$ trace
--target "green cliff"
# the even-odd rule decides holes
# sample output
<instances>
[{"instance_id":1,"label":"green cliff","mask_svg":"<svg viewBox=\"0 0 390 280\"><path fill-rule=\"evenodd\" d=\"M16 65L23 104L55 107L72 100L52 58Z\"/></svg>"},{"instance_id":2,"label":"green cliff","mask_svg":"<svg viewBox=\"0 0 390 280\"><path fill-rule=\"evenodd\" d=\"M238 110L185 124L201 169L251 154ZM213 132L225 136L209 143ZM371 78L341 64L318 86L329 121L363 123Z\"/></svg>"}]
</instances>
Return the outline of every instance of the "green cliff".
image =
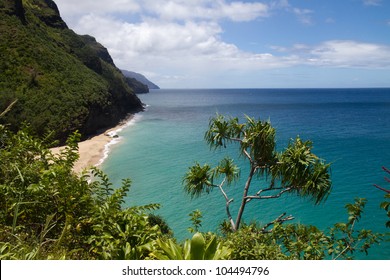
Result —
<instances>
[{"instance_id":1,"label":"green cliff","mask_svg":"<svg viewBox=\"0 0 390 280\"><path fill-rule=\"evenodd\" d=\"M107 50L92 37L87 35L81 36L70 30L62 19L55 3L51 0L0 0L0 112L15 100L18 100L14 107L1 121L9 125L11 129L17 130L23 122L29 123L33 132L39 135L54 131L56 139L63 141L72 131L79 130L84 137L95 133L101 129L115 125L128 114L139 111L143 109L141 101L137 97L121 72L114 64L112 59Z\"/></svg>"},{"instance_id":2,"label":"green cliff","mask_svg":"<svg viewBox=\"0 0 390 280\"><path fill-rule=\"evenodd\" d=\"M160 89L160 87L149 80L143 75L139 73L131 71L123 70L121 70L125 77L130 79L134 79L148 87L148 89Z\"/></svg>"}]
</instances>

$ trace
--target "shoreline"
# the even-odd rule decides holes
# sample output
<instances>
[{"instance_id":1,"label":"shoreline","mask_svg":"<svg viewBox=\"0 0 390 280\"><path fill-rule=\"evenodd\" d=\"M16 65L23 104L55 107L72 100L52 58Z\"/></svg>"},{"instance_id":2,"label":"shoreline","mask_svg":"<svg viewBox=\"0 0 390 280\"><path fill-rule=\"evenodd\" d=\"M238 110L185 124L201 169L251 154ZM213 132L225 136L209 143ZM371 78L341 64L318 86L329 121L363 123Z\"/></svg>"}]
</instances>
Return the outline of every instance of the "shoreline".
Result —
<instances>
[{"instance_id":1,"label":"shoreline","mask_svg":"<svg viewBox=\"0 0 390 280\"><path fill-rule=\"evenodd\" d=\"M130 125L134 119L135 115L133 114L123 120L117 125L111 128L106 129L102 133L98 134L78 143L79 152L79 158L74 165L73 170L76 174L80 174L83 171L89 168L94 167L100 166L108 156L110 150L110 146L117 144L121 140L117 133L121 131ZM55 147L50 149L53 154L59 154L66 146L61 146L59 147Z\"/></svg>"}]
</instances>

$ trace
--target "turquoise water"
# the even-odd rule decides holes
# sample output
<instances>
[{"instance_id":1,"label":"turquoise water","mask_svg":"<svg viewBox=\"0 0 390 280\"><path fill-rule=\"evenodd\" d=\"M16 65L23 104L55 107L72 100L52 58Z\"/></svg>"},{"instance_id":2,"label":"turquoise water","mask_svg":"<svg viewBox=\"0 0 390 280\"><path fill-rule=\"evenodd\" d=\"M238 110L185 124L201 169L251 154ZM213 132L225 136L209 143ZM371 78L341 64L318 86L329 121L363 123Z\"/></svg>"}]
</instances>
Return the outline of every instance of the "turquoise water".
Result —
<instances>
[{"instance_id":1,"label":"turquoise water","mask_svg":"<svg viewBox=\"0 0 390 280\"><path fill-rule=\"evenodd\" d=\"M355 197L364 197L369 199L360 226L385 233L386 212L378 207L385 194L373 188L373 183L387 187L381 166L390 167L390 89L234 89L224 90L160 90L139 96L144 103L148 105L146 111L136 115L132 125L120 132L121 142L113 147L108 158L101 166L115 184L120 184L121 178L131 178L133 183L126 205L140 205L159 202L162 206L158 213L166 219L178 239L189 237L187 230L190 225L188 214L197 208L203 212L203 230L217 230L219 223L225 218L224 199L218 191L193 200L183 191L182 180L188 168L196 161L202 163L216 163L228 153L242 167L241 172L244 181L247 173L247 164L242 158L238 158L235 148L218 151L210 151L203 139L210 118L217 113L242 118L246 115L257 118L269 119L277 131L278 148L283 149L290 139L298 136L314 141L314 152L332 164L332 174L333 188L331 194L325 203L314 207L310 201L290 195L271 201L252 201L246 210L244 218L247 223L255 219L266 223L285 212L294 216L296 222L315 225L323 230L339 221L346 221L347 215L344 207L345 203L353 203ZM390 259L390 241L370 251L369 259ZM232 205L232 212L236 213L243 182L242 181L228 189L229 196L236 198Z\"/></svg>"}]
</instances>

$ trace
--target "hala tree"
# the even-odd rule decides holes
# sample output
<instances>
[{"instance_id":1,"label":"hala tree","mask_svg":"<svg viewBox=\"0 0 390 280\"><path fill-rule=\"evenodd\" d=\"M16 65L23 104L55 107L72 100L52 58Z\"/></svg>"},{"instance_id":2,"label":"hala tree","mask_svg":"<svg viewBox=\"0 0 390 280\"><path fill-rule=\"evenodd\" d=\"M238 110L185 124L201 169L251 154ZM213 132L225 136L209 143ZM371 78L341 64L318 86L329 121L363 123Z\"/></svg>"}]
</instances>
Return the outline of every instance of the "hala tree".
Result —
<instances>
[{"instance_id":1,"label":"hala tree","mask_svg":"<svg viewBox=\"0 0 390 280\"><path fill-rule=\"evenodd\" d=\"M214 189L219 189L226 202L225 209L232 231L238 230L247 204L252 201L258 201L278 198L287 193L294 193L301 197L310 197L317 205L326 198L331 190L330 165L312 153L312 142L302 140L298 137L290 142L285 150L281 152L276 151L275 129L269 121L256 120L246 116L246 122L240 123L238 118L226 118L220 114L210 120L209 128L205 134L205 139L211 148L218 149L234 143L238 144L239 154L249 162L249 171L246 181L242 187L242 195L240 199L240 207L234 220L230 210L230 205L235 199L229 197L224 188L238 180L241 176L240 171L231 158L226 157L214 168L207 164L202 166L198 163L190 167L183 181L185 191L193 197L197 197ZM283 213L275 220L267 224L263 229L265 232L270 225L281 223L294 218ZM265 180L253 182L256 175Z\"/></svg>"}]
</instances>

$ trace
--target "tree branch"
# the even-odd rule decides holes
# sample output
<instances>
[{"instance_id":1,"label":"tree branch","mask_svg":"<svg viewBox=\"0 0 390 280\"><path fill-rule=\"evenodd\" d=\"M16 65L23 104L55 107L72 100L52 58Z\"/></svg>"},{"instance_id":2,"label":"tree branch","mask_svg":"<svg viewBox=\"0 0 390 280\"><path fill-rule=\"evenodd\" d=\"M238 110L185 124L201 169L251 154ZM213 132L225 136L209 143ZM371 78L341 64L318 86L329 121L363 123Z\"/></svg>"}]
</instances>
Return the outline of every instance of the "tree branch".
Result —
<instances>
[{"instance_id":1,"label":"tree branch","mask_svg":"<svg viewBox=\"0 0 390 280\"><path fill-rule=\"evenodd\" d=\"M390 190L384 188L379 186L379 185L374 184L374 187L387 193L390 193ZM382 168L386 173L390 174L390 170L385 167L382 167ZM390 179L386 177L384 178L385 180L386 181L390 183Z\"/></svg>"},{"instance_id":2,"label":"tree branch","mask_svg":"<svg viewBox=\"0 0 390 280\"><path fill-rule=\"evenodd\" d=\"M233 229L234 227L235 229L235 224L231 215L230 210L230 203L233 202L234 199L229 199L226 193L223 188L223 184L224 185L226 181L226 176L221 183L221 184L217 186L220 190L226 201L226 207L225 205L227 215Z\"/></svg>"},{"instance_id":3,"label":"tree branch","mask_svg":"<svg viewBox=\"0 0 390 280\"><path fill-rule=\"evenodd\" d=\"M15 100L8 106L7 107L4 111L0 113L0 118L7 114L10 110L11 112L12 107L18 102L18 99Z\"/></svg>"},{"instance_id":4,"label":"tree branch","mask_svg":"<svg viewBox=\"0 0 390 280\"><path fill-rule=\"evenodd\" d=\"M240 138L226 137L228 139L234 142L238 142L242 143L243 140Z\"/></svg>"},{"instance_id":5,"label":"tree branch","mask_svg":"<svg viewBox=\"0 0 390 280\"><path fill-rule=\"evenodd\" d=\"M231 141L236 142L242 143L243 141L244 140L240 138L226 137L227 139ZM253 160L247 150L244 149L242 150L245 155L250 161L252 164L253 162Z\"/></svg>"},{"instance_id":6,"label":"tree branch","mask_svg":"<svg viewBox=\"0 0 390 280\"><path fill-rule=\"evenodd\" d=\"M390 193L390 190L383 188L375 184L374 183L374 187L376 187L378 189L383 191L387 193Z\"/></svg>"},{"instance_id":7,"label":"tree branch","mask_svg":"<svg viewBox=\"0 0 390 280\"><path fill-rule=\"evenodd\" d=\"M268 233L272 232L272 228L271 230L265 230L272 225L276 224L277 223L281 224L287 221L293 220L295 218L291 215L287 216L288 217L282 218L287 214L285 213L282 214L274 220L275 221L270 222L263 227L260 231L260 232L264 233Z\"/></svg>"},{"instance_id":8,"label":"tree branch","mask_svg":"<svg viewBox=\"0 0 390 280\"><path fill-rule=\"evenodd\" d=\"M243 151L245 155L249 160L252 164L253 162L253 161L249 153L247 153L249 152L244 149Z\"/></svg>"},{"instance_id":9,"label":"tree branch","mask_svg":"<svg viewBox=\"0 0 390 280\"><path fill-rule=\"evenodd\" d=\"M256 195L252 196L246 196L245 198L247 201L248 202L252 200L253 199L271 199L278 198L283 194L292 190L293 188L294 187L289 187L287 188L271 188L260 190ZM260 195L262 192L274 190L278 190L280 189L284 189L278 193L278 194L266 196L262 196Z\"/></svg>"}]
</instances>

